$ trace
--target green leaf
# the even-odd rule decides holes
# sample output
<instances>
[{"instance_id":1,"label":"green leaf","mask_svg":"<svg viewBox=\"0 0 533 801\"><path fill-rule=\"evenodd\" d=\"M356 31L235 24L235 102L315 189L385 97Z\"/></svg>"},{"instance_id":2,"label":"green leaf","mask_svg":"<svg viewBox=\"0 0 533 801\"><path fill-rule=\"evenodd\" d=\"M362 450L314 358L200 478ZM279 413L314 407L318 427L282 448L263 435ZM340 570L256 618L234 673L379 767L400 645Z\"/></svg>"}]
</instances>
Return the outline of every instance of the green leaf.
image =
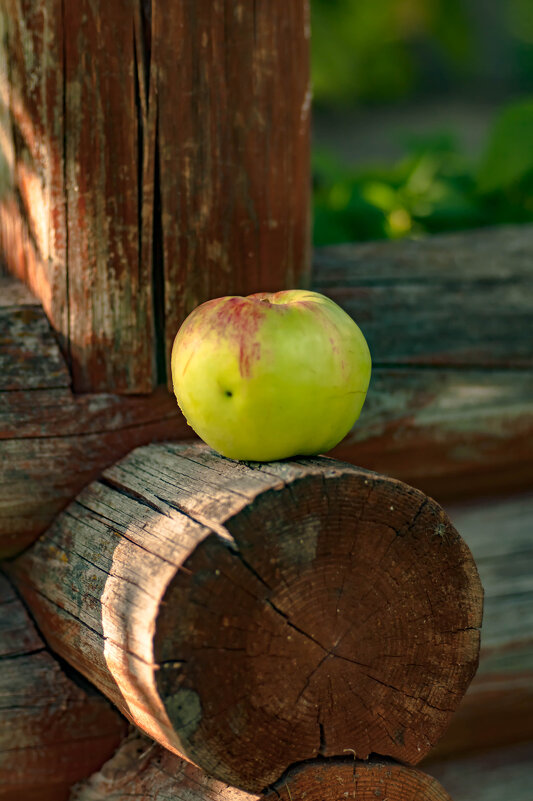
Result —
<instances>
[{"instance_id":1,"label":"green leaf","mask_svg":"<svg viewBox=\"0 0 533 801\"><path fill-rule=\"evenodd\" d=\"M487 149L482 159L477 178L479 191L484 194L508 188L518 183L533 170L533 100L526 100L509 106L498 116L491 132Z\"/></svg>"}]
</instances>

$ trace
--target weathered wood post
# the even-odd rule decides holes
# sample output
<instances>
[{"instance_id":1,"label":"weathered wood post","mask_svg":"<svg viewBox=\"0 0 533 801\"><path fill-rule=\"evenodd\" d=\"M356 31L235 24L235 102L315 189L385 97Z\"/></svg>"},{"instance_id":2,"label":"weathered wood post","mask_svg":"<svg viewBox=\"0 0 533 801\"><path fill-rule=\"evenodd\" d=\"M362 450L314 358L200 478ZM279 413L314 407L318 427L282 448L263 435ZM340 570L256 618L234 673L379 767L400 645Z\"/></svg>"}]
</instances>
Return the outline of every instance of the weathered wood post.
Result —
<instances>
[{"instance_id":1,"label":"weathered wood post","mask_svg":"<svg viewBox=\"0 0 533 801\"><path fill-rule=\"evenodd\" d=\"M0 195L0 258L11 272L24 280L42 303L70 367L75 392L149 393L164 380L170 345L181 320L196 305L209 297L291 287L307 280L309 264L309 28L307 0L240 2L229 0L185 0L179 4L158 0L76 0L3 0L4 46L1 117L6 165L5 191Z\"/></svg>"},{"instance_id":2,"label":"weathered wood post","mask_svg":"<svg viewBox=\"0 0 533 801\"><path fill-rule=\"evenodd\" d=\"M177 5L159 0L102 0L67 3L56 0L3 0L0 10L0 266L29 285L34 297L8 280L0 284L0 520L0 558L11 556L29 545L76 493L105 467L139 444L191 434L165 386L169 349L180 322L194 305L212 296L291 287L309 280L309 25L307 0L289 3L188 0Z\"/></svg>"}]
</instances>

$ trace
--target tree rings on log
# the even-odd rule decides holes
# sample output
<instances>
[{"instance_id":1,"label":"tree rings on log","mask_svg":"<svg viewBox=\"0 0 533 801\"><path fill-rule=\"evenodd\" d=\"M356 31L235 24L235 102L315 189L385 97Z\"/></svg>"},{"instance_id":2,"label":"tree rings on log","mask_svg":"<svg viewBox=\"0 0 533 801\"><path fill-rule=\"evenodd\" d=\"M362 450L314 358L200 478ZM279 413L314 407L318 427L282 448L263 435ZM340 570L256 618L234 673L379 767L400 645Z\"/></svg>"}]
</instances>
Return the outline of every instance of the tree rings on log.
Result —
<instances>
[{"instance_id":1,"label":"tree rings on log","mask_svg":"<svg viewBox=\"0 0 533 801\"><path fill-rule=\"evenodd\" d=\"M73 790L70 801L166 801L242 801L330 801L345 801L350 798L359 801L452 801L436 780L418 770L385 760L373 760L367 763L350 759L313 761L294 767L262 795L250 794L214 779L195 766L181 759L134 731L123 742L112 758L96 773Z\"/></svg>"},{"instance_id":2,"label":"tree rings on log","mask_svg":"<svg viewBox=\"0 0 533 801\"><path fill-rule=\"evenodd\" d=\"M302 798L306 801L346 801L350 799L357 801L453 801L437 780L416 769L385 760L378 759L367 762L339 760L312 763L294 767L266 795L266 801L294 801Z\"/></svg>"},{"instance_id":3,"label":"tree rings on log","mask_svg":"<svg viewBox=\"0 0 533 801\"><path fill-rule=\"evenodd\" d=\"M12 564L13 573L50 645L112 699L128 718L170 750L185 756L218 779L254 793L275 782L291 765L318 756L342 756L348 751L361 760L374 753L415 764L427 754L443 732L477 668L483 592L471 553L439 505L419 491L395 480L326 458L249 465L224 459L206 447L166 444L138 448L92 483L72 502L40 540Z\"/></svg>"}]
</instances>

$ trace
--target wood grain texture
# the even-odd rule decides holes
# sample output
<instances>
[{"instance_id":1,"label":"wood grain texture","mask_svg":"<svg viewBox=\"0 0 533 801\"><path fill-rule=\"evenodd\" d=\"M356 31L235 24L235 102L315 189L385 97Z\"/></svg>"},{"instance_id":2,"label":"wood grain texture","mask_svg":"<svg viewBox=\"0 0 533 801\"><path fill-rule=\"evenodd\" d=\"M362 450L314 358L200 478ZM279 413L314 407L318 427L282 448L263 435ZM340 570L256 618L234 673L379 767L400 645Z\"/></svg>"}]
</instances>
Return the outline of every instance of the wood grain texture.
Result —
<instances>
[{"instance_id":1,"label":"wood grain texture","mask_svg":"<svg viewBox=\"0 0 533 801\"><path fill-rule=\"evenodd\" d=\"M0 257L9 271L27 283L39 299L59 338L63 349L67 350L69 321L67 255L66 201L64 187L64 128L63 111L65 86L63 70L65 34L60 0L44 3L39 0L5 0L3 5L7 21L8 71L5 92L9 104L14 146L12 191L1 196L0 207Z\"/></svg>"},{"instance_id":2,"label":"wood grain texture","mask_svg":"<svg viewBox=\"0 0 533 801\"><path fill-rule=\"evenodd\" d=\"M533 226L510 226L497 229L434 237L414 242L371 243L322 249L316 252L312 286L335 300L358 322L370 345L374 367L367 400L359 421L333 455L395 476L441 499L529 488L533 471L533 338L529 335L533 294Z\"/></svg>"},{"instance_id":3,"label":"wood grain texture","mask_svg":"<svg viewBox=\"0 0 533 801\"><path fill-rule=\"evenodd\" d=\"M531 535L533 528L533 495L526 494L508 498L488 499L447 507L454 524L464 537L476 560L485 592L483 628L481 634L480 666L475 678L453 717L448 730L431 754L431 759L442 757L458 757L469 751L507 745L533 739L533 641L531 634L533 627L533 547Z\"/></svg>"},{"instance_id":4,"label":"wood grain texture","mask_svg":"<svg viewBox=\"0 0 533 801\"><path fill-rule=\"evenodd\" d=\"M277 290L296 286L305 278L309 257L309 121L311 97L309 79L309 12L307 0L295 0L289 4L262 0L252 3L223 0L186 0L169 16L164 1L152 3L153 32L151 61L157 71L158 143L161 194L167 364L175 335L184 317L198 304L215 296Z\"/></svg>"},{"instance_id":5,"label":"wood grain texture","mask_svg":"<svg viewBox=\"0 0 533 801\"><path fill-rule=\"evenodd\" d=\"M453 801L437 780L418 770L380 758L373 758L367 762L346 758L347 759L295 766L283 778L266 796L270 800L291 801L298 798L304 798L310 801L343 801L350 796L358 801L375 801L379 799L386 801Z\"/></svg>"},{"instance_id":6,"label":"wood grain texture","mask_svg":"<svg viewBox=\"0 0 533 801\"><path fill-rule=\"evenodd\" d=\"M188 0L172 10L164 0L52 2L37 0L6 0L8 21L3 89L3 129L14 129L14 153L3 169L12 188L0 197L0 253L9 270L27 282L42 302L70 366L76 392L148 393L165 379L165 360L179 325L195 304L218 295L287 288L306 280L309 270L309 25L307 0L296 0L288 6L261 0L252 4Z\"/></svg>"},{"instance_id":7,"label":"wood grain texture","mask_svg":"<svg viewBox=\"0 0 533 801\"><path fill-rule=\"evenodd\" d=\"M471 555L439 506L419 492L396 481L327 459L248 465L223 459L205 446L163 445L137 449L79 495L34 547L10 566L50 645L108 695L131 720L168 748L185 756L219 779L255 793L276 779L292 764L319 755L341 755L348 741L361 759L377 752L416 764L438 740L477 668L482 591Z\"/></svg>"},{"instance_id":8,"label":"wood grain texture","mask_svg":"<svg viewBox=\"0 0 533 801\"><path fill-rule=\"evenodd\" d=\"M258 801L259 797L237 789L209 776L197 767L165 749L136 730L132 730L111 759L95 774L72 789L69 801L175 801L186 798L190 801Z\"/></svg>"},{"instance_id":9,"label":"wood grain texture","mask_svg":"<svg viewBox=\"0 0 533 801\"><path fill-rule=\"evenodd\" d=\"M125 723L103 698L91 688L85 688L66 673L46 648L22 604L5 577L0 573L0 801L67 801L70 785L94 772L111 756L125 732Z\"/></svg>"},{"instance_id":10,"label":"wood grain texture","mask_svg":"<svg viewBox=\"0 0 533 801\"><path fill-rule=\"evenodd\" d=\"M533 292L533 272L531 268L533 249L533 225L523 225L432 237L417 241L363 244L322 249L315 254L313 284L342 305L363 326L376 366L424 366L526 368L533 366L531 338L526 335L529 327Z\"/></svg>"},{"instance_id":11,"label":"wood grain texture","mask_svg":"<svg viewBox=\"0 0 533 801\"><path fill-rule=\"evenodd\" d=\"M335 760L318 763L308 763L287 773L280 782L260 796L248 794L210 778L207 774L145 738L133 734L124 742L111 760L96 774L73 790L70 801L158 801L177 801L185 797L193 801L256 801L260 798L291 801L301 798L310 798L322 801L342 801L349 796L362 801L373 801L380 798L391 801L452 801L435 779L417 770L388 762L375 760L368 764L345 760Z\"/></svg>"},{"instance_id":12,"label":"wood grain texture","mask_svg":"<svg viewBox=\"0 0 533 801\"><path fill-rule=\"evenodd\" d=\"M12 556L31 544L81 488L100 474L103 468L138 445L151 441L185 436L188 430L173 398L162 386L149 396L128 397L109 394L76 395L71 392L69 371L41 306L17 280L8 277L0 283L0 557Z\"/></svg>"}]
</instances>

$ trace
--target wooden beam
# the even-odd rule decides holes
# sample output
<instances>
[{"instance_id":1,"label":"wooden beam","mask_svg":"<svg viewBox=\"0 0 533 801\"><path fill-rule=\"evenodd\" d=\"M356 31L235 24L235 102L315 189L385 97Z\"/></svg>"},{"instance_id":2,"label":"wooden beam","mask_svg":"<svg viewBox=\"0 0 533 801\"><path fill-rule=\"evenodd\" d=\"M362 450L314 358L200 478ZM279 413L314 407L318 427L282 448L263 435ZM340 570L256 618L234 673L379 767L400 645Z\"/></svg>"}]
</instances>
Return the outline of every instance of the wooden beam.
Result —
<instances>
[{"instance_id":1,"label":"wooden beam","mask_svg":"<svg viewBox=\"0 0 533 801\"><path fill-rule=\"evenodd\" d=\"M215 777L251 792L258 792L293 764L319 755L336 756L349 744L360 759L374 752L416 764L441 737L477 666L482 589L470 553L440 507L425 495L397 481L325 458L251 465L223 459L205 446L165 445L137 449L80 494L34 546L9 567L50 645L108 695L127 717L166 747L189 758Z\"/></svg>"},{"instance_id":2,"label":"wooden beam","mask_svg":"<svg viewBox=\"0 0 533 801\"><path fill-rule=\"evenodd\" d=\"M236 4L227 0L187 0L172 8L163 0L135 4L124 0L80 0L74 3L34 0L6 0L8 71L3 85L14 141L11 189L0 197L0 259L32 288L56 331L77 392L149 393L164 380L172 341L183 318L197 304L214 296L290 287L307 279L309 267L309 28L307 0L296 0L287 6L265 0Z\"/></svg>"},{"instance_id":3,"label":"wooden beam","mask_svg":"<svg viewBox=\"0 0 533 801\"><path fill-rule=\"evenodd\" d=\"M0 558L12 556L31 544L50 524L55 516L83 486L98 476L105 467L137 445L151 441L185 436L188 430L175 401L162 386L149 396L128 397L108 394L73 395L67 366L41 306L24 286L13 278L0 278L0 475Z\"/></svg>"},{"instance_id":4,"label":"wooden beam","mask_svg":"<svg viewBox=\"0 0 533 801\"><path fill-rule=\"evenodd\" d=\"M0 574L0 801L68 801L70 785L92 774L112 755L125 733L125 722L98 693L75 677L74 670L66 672L46 648L21 602L4 575Z\"/></svg>"},{"instance_id":5,"label":"wooden beam","mask_svg":"<svg viewBox=\"0 0 533 801\"><path fill-rule=\"evenodd\" d=\"M111 760L97 773L74 789L71 801L156 801L178 801L185 796L192 801L259 801L259 799L289 801L300 798L319 799L327 801L343 801L348 797L356 797L358 801L375 801L380 798L388 801L451 801L450 797L435 779L417 770L385 760L378 759L365 763L348 758L305 764L286 773L281 780L259 796L246 793L207 776L203 771L172 754L146 738L133 734L123 744Z\"/></svg>"},{"instance_id":6,"label":"wooden beam","mask_svg":"<svg viewBox=\"0 0 533 801\"><path fill-rule=\"evenodd\" d=\"M531 636L533 624L533 548L531 538L533 527L533 495L526 494L507 498L486 499L459 505L450 505L447 509L454 524L464 537L474 556L485 591L483 628L481 634L480 666L475 678L453 717L449 728L431 754L431 758L459 757L469 751L509 745L533 739L533 642Z\"/></svg>"},{"instance_id":7,"label":"wooden beam","mask_svg":"<svg viewBox=\"0 0 533 801\"><path fill-rule=\"evenodd\" d=\"M316 251L312 287L334 299L358 322L368 340L375 367L366 403L357 425L333 455L390 474L423 489L440 500L529 488L533 465L533 338L526 333L530 329L533 292L533 226L523 225L432 237L423 240L339 246Z\"/></svg>"},{"instance_id":8,"label":"wooden beam","mask_svg":"<svg viewBox=\"0 0 533 801\"><path fill-rule=\"evenodd\" d=\"M439 780L453 796L454 801L500 801L500 799L513 799L513 801L531 801L531 766L533 762L533 742L528 742L508 748L493 749L476 755L459 756L455 759L427 765L428 772Z\"/></svg>"}]
</instances>

